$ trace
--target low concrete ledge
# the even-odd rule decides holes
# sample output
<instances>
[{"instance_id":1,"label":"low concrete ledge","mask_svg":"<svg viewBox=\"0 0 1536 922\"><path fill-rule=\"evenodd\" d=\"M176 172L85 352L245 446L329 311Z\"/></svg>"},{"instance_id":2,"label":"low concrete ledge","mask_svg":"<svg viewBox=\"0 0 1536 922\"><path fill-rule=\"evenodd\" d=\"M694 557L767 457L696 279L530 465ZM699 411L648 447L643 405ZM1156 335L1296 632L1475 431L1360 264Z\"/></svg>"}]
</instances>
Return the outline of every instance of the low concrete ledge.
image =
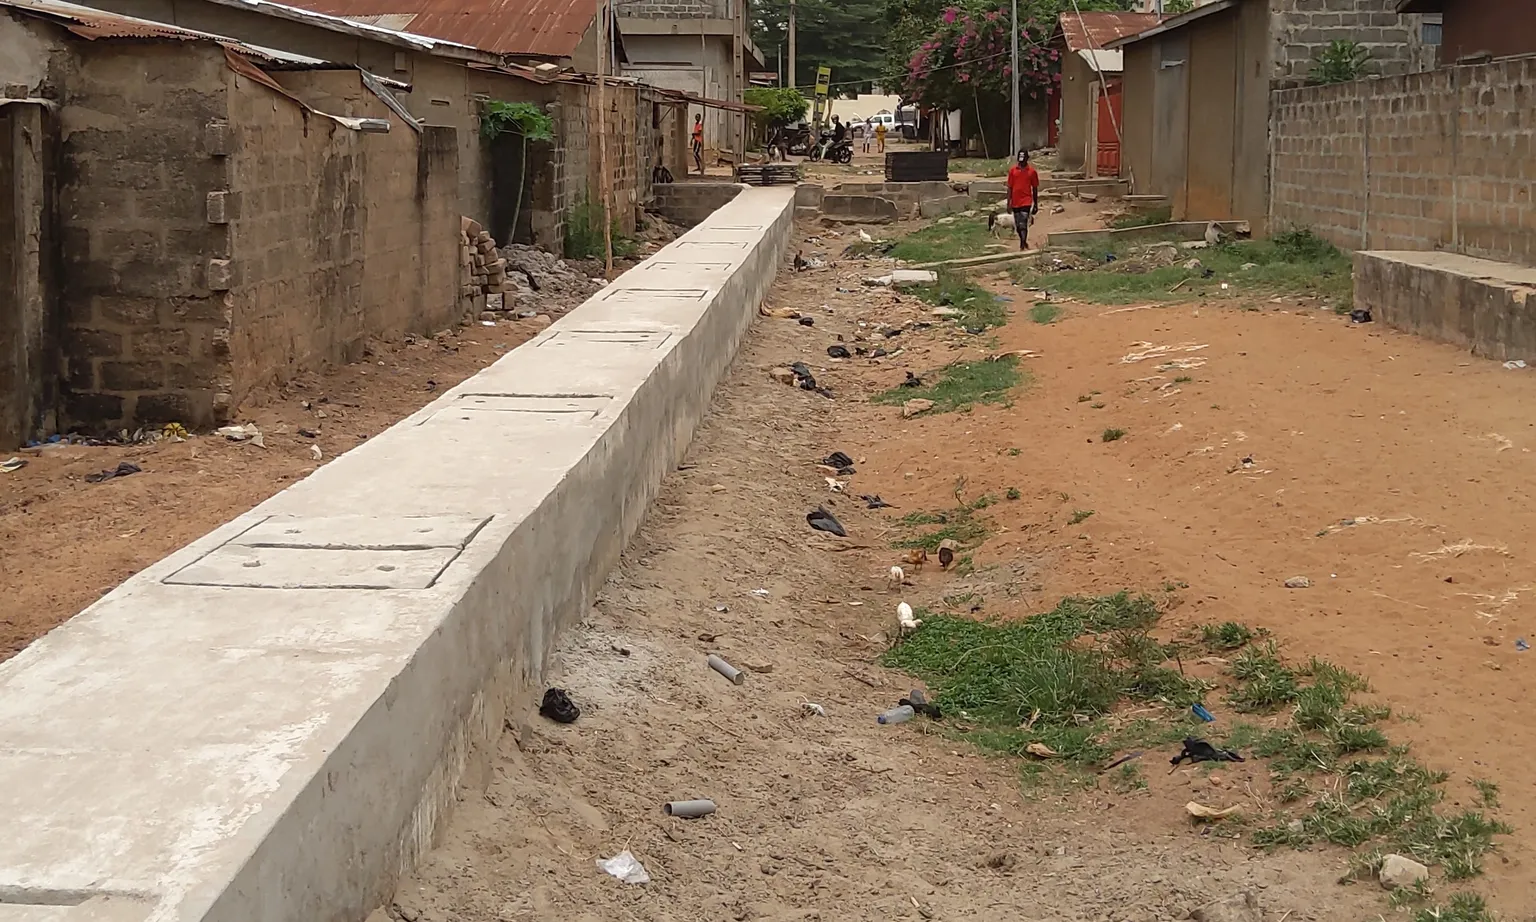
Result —
<instances>
[{"instance_id":1,"label":"low concrete ledge","mask_svg":"<svg viewBox=\"0 0 1536 922\"><path fill-rule=\"evenodd\" d=\"M665 471L677 463L780 263L790 227L792 188L743 189L733 201L532 340L403 421L252 510L134 577L0 668L0 920L10 922L354 922L382 903L433 842L462 784L476 785L511 702L528 703L556 633L581 615L640 521Z\"/></svg>"},{"instance_id":2,"label":"low concrete ledge","mask_svg":"<svg viewBox=\"0 0 1536 922\"><path fill-rule=\"evenodd\" d=\"M1074 248L1093 245L1136 244L1151 244L1166 241L1173 242L1202 240L1210 222L1199 221L1195 222L1176 222L1137 226L1121 229L1070 231L1051 233L1047 238L1047 245ZM1241 221L1215 221L1217 227L1229 235L1247 235L1250 231L1248 223Z\"/></svg>"},{"instance_id":3,"label":"low concrete ledge","mask_svg":"<svg viewBox=\"0 0 1536 922\"><path fill-rule=\"evenodd\" d=\"M1536 318L1528 302L1536 295L1536 269L1450 253L1407 251L1360 251L1354 255L1354 307L1371 310L1374 320L1427 338L1466 347L1474 354L1497 360L1536 360Z\"/></svg>"}]
</instances>

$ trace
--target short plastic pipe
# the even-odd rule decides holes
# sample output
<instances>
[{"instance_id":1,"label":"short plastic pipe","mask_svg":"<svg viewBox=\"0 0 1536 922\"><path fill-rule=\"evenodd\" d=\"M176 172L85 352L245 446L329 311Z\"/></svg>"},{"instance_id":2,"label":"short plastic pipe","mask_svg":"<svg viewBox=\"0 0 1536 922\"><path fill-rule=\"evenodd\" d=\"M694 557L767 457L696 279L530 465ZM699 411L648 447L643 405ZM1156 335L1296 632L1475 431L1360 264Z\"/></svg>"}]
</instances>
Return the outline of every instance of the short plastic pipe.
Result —
<instances>
[{"instance_id":1,"label":"short plastic pipe","mask_svg":"<svg viewBox=\"0 0 1536 922\"><path fill-rule=\"evenodd\" d=\"M707 662L710 667L736 685L741 685L745 677L742 672L717 655L711 654L707 656Z\"/></svg>"},{"instance_id":2,"label":"short plastic pipe","mask_svg":"<svg viewBox=\"0 0 1536 922\"><path fill-rule=\"evenodd\" d=\"M696 818L706 816L716 812L716 805L712 800L704 799L668 802L663 807L665 815L681 818Z\"/></svg>"}]
</instances>

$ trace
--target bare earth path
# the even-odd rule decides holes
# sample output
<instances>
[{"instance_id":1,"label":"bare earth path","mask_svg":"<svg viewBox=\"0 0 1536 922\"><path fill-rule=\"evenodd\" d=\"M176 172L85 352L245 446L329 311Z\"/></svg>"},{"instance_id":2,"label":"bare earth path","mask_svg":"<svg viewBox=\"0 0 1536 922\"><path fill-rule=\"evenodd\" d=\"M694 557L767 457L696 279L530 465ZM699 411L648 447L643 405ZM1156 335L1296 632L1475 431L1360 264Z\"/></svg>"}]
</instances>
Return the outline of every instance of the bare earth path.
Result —
<instances>
[{"instance_id":1,"label":"bare earth path","mask_svg":"<svg viewBox=\"0 0 1536 922\"><path fill-rule=\"evenodd\" d=\"M1419 721L1390 727L1456 775L1454 795L1479 774L1506 784L1509 820L1522 829L1521 766L1470 715L1513 711L1506 697L1473 690L1510 678L1524 660L1480 641L1488 626L1458 594L1503 585L1514 558L1469 555L1436 563L1409 557L1468 535L1515 543L1497 508L1456 511L1521 453L1481 437L1510 429L1517 399L1535 385L1434 346L1320 316L1189 306L1116 313L1076 306L1055 326L1032 325L1018 309L1000 344L1044 352L1013 404L910 421L862 396L984 350L983 339L944 329L902 336L905 352L890 362L828 362L824 348L863 320L922 316L916 300L848 289L854 267L781 277L773 303L815 310L815 328L765 318L756 324L694 443L585 624L562 642L553 677L586 709L578 723L561 727L528 712L504 738L488 792L463 802L442 846L399 894L396 916L428 922L510 920L1167 920L1242 889L1254 892L1266 920L1368 920L1390 911L1375 885L1338 885L1347 857L1337 849L1268 854L1190 826L1185 801L1249 804L1265 770L1254 762L1224 773L1160 769L1171 750L1144 757L1148 791L1019 786L1017 768L910 725L883 729L872 718L906 692L904 678L873 665L898 597L930 607L961 593L985 596L984 614L1021 615L1050 607L1061 595L1185 581L1171 625L1235 617L1275 629L1295 655L1322 652L1360 670ZM888 546L902 511L949 508L960 476L969 495L1020 488L1021 499L993 507L997 532L977 553L974 577L924 571L900 597L886 593L881 574L895 559ZM1188 382L1158 392L1146 362L1121 362L1135 342L1206 344ZM815 461L837 448L857 459L850 493L879 493L902 510L870 511L850 496L830 495ZM805 359L838 396L831 401L769 381L769 367ZM804 513L825 503L849 526L854 548L841 552L806 528ZM1510 842L1489 868L1511 907L1524 905L1519 845ZM592 863L627 848L648 867L652 883L626 887ZM697 822L663 817L663 801L710 796L721 812ZM1430 524L1362 524L1321 539L1315 533L1344 517L1412 515ZM732 686L704 666L711 651L753 671L744 686ZM1480 418L1445 421L1457 385L1480 394ZM1311 574L1316 589L1287 593L1278 584L1294 572ZM1114 445L1097 441L1109 424L1130 432ZM1066 524L1074 507L1096 511L1084 526ZM1414 425L1395 416L1400 402L1412 399ZM827 717L802 716L804 702L822 704ZM1454 709L1448 684L1467 697Z\"/></svg>"}]
</instances>

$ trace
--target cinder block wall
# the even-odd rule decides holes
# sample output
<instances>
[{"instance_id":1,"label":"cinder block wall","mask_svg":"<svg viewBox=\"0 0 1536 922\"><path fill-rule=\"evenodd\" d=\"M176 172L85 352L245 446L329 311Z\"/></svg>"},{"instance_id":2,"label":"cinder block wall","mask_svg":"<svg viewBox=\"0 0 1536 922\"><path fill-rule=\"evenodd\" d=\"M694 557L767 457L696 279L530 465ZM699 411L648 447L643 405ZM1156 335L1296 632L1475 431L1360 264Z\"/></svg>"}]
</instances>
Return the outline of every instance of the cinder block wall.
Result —
<instances>
[{"instance_id":1,"label":"cinder block wall","mask_svg":"<svg viewBox=\"0 0 1536 922\"><path fill-rule=\"evenodd\" d=\"M231 325L227 392L235 405L253 390L286 379L299 370L358 359L367 338L440 330L457 320L458 216L456 129L432 126L414 133L375 100L358 114L391 120L389 133L360 133L307 113L266 87L231 71L228 75L230 184L226 194L235 202L229 221L235 244L227 271ZM304 98L303 73L283 73L284 86Z\"/></svg>"},{"instance_id":2,"label":"cinder block wall","mask_svg":"<svg viewBox=\"0 0 1536 922\"><path fill-rule=\"evenodd\" d=\"M675 223L690 228L700 223L716 210L739 195L744 187L740 184L723 182L683 182L654 185L653 210Z\"/></svg>"},{"instance_id":3,"label":"cinder block wall","mask_svg":"<svg viewBox=\"0 0 1536 922\"><path fill-rule=\"evenodd\" d=\"M177 419L192 425L212 422L227 352L229 316L223 295L210 286L209 266L230 254L228 225L209 223L209 192L228 187L227 159L219 155L217 126L227 114L224 50L210 43L71 41L71 53L58 75L61 86L62 175L58 190L62 238L63 372L67 393L61 426L112 427Z\"/></svg>"},{"instance_id":4,"label":"cinder block wall","mask_svg":"<svg viewBox=\"0 0 1536 922\"><path fill-rule=\"evenodd\" d=\"M1273 178L1270 209L1271 228L1310 227L1342 247L1357 249L1446 250L1479 257L1536 266L1536 202L1529 193L1536 178L1536 114L1529 97L1536 84L1536 55L1397 77L1276 92L1272 108Z\"/></svg>"},{"instance_id":5,"label":"cinder block wall","mask_svg":"<svg viewBox=\"0 0 1536 922\"><path fill-rule=\"evenodd\" d=\"M1371 53L1370 74L1381 76L1394 76L1435 67L1435 47L1423 44L1421 16L1396 13L1397 0L1270 0L1273 79L1284 86L1298 86L1307 79L1317 55L1334 40L1357 41Z\"/></svg>"}]
</instances>

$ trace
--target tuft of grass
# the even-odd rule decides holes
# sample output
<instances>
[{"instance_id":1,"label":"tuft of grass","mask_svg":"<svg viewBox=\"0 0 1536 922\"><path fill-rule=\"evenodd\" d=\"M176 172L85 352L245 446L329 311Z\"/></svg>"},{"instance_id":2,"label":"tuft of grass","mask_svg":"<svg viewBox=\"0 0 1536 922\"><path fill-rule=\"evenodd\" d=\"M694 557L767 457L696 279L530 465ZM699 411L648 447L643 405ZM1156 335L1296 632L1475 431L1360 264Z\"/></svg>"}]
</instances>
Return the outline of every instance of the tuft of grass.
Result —
<instances>
[{"instance_id":1,"label":"tuft of grass","mask_svg":"<svg viewBox=\"0 0 1536 922\"><path fill-rule=\"evenodd\" d=\"M1160 666L1168 652L1147 633L1161 616L1153 599L1121 592L1104 597L1065 597L1053 610L1018 621L977 621L924 611L922 628L883 656L882 663L914 674L928 684L941 708L958 718L949 725L953 732L984 749L1022 756L1028 743L1043 742L1071 763L1089 764L1106 760L1120 743L1154 736L1162 743L1189 732L1187 723L1176 726L1143 724L1113 732L1105 719L1124 700L1157 701L1181 708L1200 697L1205 687Z\"/></svg>"},{"instance_id":2,"label":"tuft of grass","mask_svg":"<svg viewBox=\"0 0 1536 922\"><path fill-rule=\"evenodd\" d=\"M1050 324L1060 317L1062 310L1059 305L1047 302L1040 302L1033 305L1030 310L1030 319L1037 324Z\"/></svg>"},{"instance_id":3,"label":"tuft of grass","mask_svg":"<svg viewBox=\"0 0 1536 922\"><path fill-rule=\"evenodd\" d=\"M1076 525L1081 523L1086 520L1094 514L1094 510L1075 510L1069 518L1069 525Z\"/></svg>"},{"instance_id":4,"label":"tuft of grass","mask_svg":"<svg viewBox=\"0 0 1536 922\"><path fill-rule=\"evenodd\" d=\"M909 262L926 263L971 256L986 252L988 245L996 242L989 233L984 219L958 219L947 224L930 224L915 231L895 243L887 255Z\"/></svg>"},{"instance_id":5,"label":"tuft of grass","mask_svg":"<svg viewBox=\"0 0 1536 922\"><path fill-rule=\"evenodd\" d=\"M1207 647L1217 650L1226 651L1235 650L1247 645L1255 638L1255 631L1241 623L1229 621L1218 625L1202 625L1201 630L1201 640Z\"/></svg>"},{"instance_id":6,"label":"tuft of grass","mask_svg":"<svg viewBox=\"0 0 1536 922\"><path fill-rule=\"evenodd\" d=\"M1237 711L1246 713L1271 712L1295 700L1300 690L1296 674L1280 662L1274 643L1260 647L1249 647L1233 663L1232 673L1242 683L1229 694L1229 701Z\"/></svg>"},{"instance_id":7,"label":"tuft of grass","mask_svg":"<svg viewBox=\"0 0 1536 922\"><path fill-rule=\"evenodd\" d=\"M1116 428L1106 428L1101 435L1101 440L1106 443L1116 441L1124 437L1126 431Z\"/></svg>"},{"instance_id":8,"label":"tuft of grass","mask_svg":"<svg viewBox=\"0 0 1536 922\"><path fill-rule=\"evenodd\" d=\"M1005 176L1010 168L1012 161L1007 158L988 159L984 158L956 158L949 161L949 170L950 174L965 173L974 174L982 177L993 178Z\"/></svg>"},{"instance_id":9,"label":"tuft of grass","mask_svg":"<svg viewBox=\"0 0 1536 922\"><path fill-rule=\"evenodd\" d=\"M1178 376L1173 379L1173 384L1184 384L1193 382L1194 379L1190 376Z\"/></svg>"},{"instance_id":10,"label":"tuft of grass","mask_svg":"<svg viewBox=\"0 0 1536 922\"><path fill-rule=\"evenodd\" d=\"M1172 206L1161 206L1141 213L1129 213L1118 216L1110 222L1110 228L1121 229L1149 226L1157 224L1168 223L1172 218Z\"/></svg>"},{"instance_id":11,"label":"tuft of grass","mask_svg":"<svg viewBox=\"0 0 1536 922\"><path fill-rule=\"evenodd\" d=\"M1043 271L1029 265L1018 265L1009 271L1016 282L1026 287L1044 287L1087 301L1114 304L1238 297L1244 294L1301 294L1322 296L1347 313L1352 300L1352 269L1350 256L1308 231L1294 231L1262 240L1239 241L1197 251L1202 270L1187 270L1182 266L1191 254L1182 251L1173 265L1147 269L1132 254L1095 268L1068 272ZM1083 253L1098 262L1103 248L1097 247ZM1203 278L1203 269L1213 269L1212 278ZM1219 288L1223 280L1230 283L1229 291ZM1250 270L1241 269L1245 264L1255 264Z\"/></svg>"},{"instance_id":12,"label":"tuft of grass","mask_svg":"<svg viewBox=\"0 0 1536 922\"><path fill-rule=\"evenodd\" d=\"M1498 922L1481 895L1470 893L1456 893L1451 896L1447 904L1420 909L1413 917L1413 922Z\"/></svg>"},{"instance_id":13,"label":"tuft of grass","mask_svg":"<svg viewBox=\"0 0 1536 922\"><path fill-rule=\"evenodd\" d=\"M1499 807L1498 785L1486 779L1476 779L1471 782L1478 793L1480 802L1485 808L1492 809Z\"/></svg>"},{"instance_id":14,"label":"tuft of grass","mask_svg":"<svg viewBox=\"0 0 1536 922\"><path fill-rule=\"evenodd\" d=\"M955 363L939 371L936 383L917 388L896 387L876 395L871 399L877 404L898 405L910 399L919 398L934 400L934 413L964 409L977 404L998 404L1006 401L1008 392L1027 380L1014 355L998 359Z\"/></svg>"},{"instance_id":15,"label":"tuft of grass","mask_svg":"<svg viewBox=\"0 0 1536 922\"><path fill-rule=\"evenodd\" d=\"M1005 303L1000 301L989 291L977 285L962 274L946 269L939 269L936 284L911 287L908 291L927 303L937 306L953 307L961 312L955 319L961 326L969 329L998 327L1007 323L1008 317Z\"/></svg>"},{"instance_id":16,"label":"tuft of grass","mask_svg":"<svg viewBox=\"0 0 1536 922\"><path fill-rule=\"evenodd\" d=\"M1015 487L1011 487L1006 490L1005 497L1010 501L1018 501L1021 497L1021 491Z\"/></svg>"}]
</instances>

